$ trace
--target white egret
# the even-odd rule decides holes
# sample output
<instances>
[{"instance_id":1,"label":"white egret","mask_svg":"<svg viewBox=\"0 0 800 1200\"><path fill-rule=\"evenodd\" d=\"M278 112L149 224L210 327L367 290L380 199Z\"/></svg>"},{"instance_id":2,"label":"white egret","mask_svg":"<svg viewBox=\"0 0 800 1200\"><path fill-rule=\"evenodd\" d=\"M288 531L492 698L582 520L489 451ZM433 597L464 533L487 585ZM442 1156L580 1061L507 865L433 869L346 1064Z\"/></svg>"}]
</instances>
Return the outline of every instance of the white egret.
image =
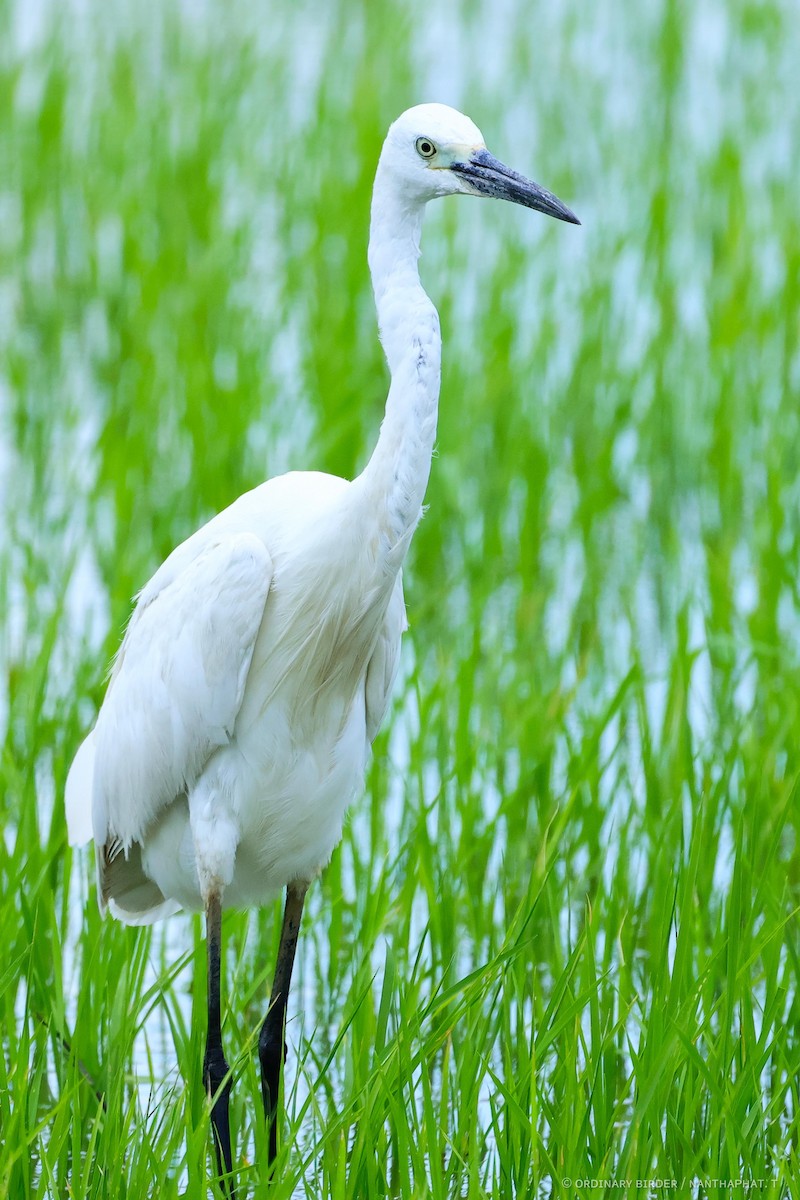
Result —
<instances>
[{"instance_id":1,"label":"white egret","mask_svg":"<svg viewBox=\"0 0 800 1200\"><path fill-rule=\"evenodd\" d=\"M203 1082L213 1098L212 1119L219 1168L233 1197L231 1141L228 1112L230 1081L220 1030L221 909L266 904L287 887L278 963L268 1011L259 1038L263 1099L270 1130L269 1163L276 1155L278 1090L284 1050L286 1004L305 892L340 840L345 810L362 785L368 749L384 719L406 623L400 570L421 513L436 433L441 343L437 312L421 284L417 266L424 205L435 197L462 194L503 198L577 225L577 218L556 197L493 158L473 121L447 106L426 103L408 110L391 126L381 152L373 192L368 256L382 341L392 380L376 448L361 475L351 481L316 472L294 472L270 480L244 495L174 550L139 594L96 723L77 753L67 781L66 805L71 845L95 841L99 903L122 922L143 925L182 908L205 911L208 961L208 1023Z\"/></svg>"}]
</instances>

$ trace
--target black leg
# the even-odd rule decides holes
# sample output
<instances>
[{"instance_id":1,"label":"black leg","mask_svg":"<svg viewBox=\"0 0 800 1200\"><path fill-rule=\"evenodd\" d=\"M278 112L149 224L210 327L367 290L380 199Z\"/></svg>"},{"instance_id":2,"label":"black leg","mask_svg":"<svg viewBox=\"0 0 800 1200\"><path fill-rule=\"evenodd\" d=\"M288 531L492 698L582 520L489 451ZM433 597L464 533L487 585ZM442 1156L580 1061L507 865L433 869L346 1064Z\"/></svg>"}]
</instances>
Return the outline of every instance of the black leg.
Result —
<instances>
[{"instance_id":1,"label":"black leg","mask_svg":"<svg viewBox=\"0 0 800 1200\"><path fill-rule=\"evenodd\" d=\"M206 911L208 974L208 1012L207 1035L203 1072L205 1089L213 1099L211 1118L218 1170L223 1180L223 1190L229 1200L235 1200L235 1190L232 1178L232 1156L229 1114L230 1081L228 1077L229 1069L222 1046L220 985L221 967L221 898L217 895L208 900Z\"/></svg>"},{"instance_id":2,"label":"black leg","mask_svg":"<svg viewBox=\"0 0 800 1200\"><path fill-rule=\"evenodd\" d=\"M285 1036L285 1016L299 930L308 882L296 882L288 885L278 957L269 1008L261 1028L259 1039L259 1054L262 1077L262 1092L265 1114L269 1130L269 1166L273 1163L277 1154L277 1113L281 1070L286 1057Z\"/></svg>"}]
</instances>

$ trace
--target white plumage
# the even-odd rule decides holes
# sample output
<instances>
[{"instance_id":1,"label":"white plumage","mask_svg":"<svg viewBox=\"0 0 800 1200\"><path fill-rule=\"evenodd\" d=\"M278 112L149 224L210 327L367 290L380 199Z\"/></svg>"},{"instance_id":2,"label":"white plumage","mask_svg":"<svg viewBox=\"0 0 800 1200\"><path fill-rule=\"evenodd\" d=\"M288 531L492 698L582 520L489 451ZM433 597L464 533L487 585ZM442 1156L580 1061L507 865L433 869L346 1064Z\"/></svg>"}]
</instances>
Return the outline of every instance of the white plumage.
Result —
<instances>
[{"instance_id":1,"label":"white plumage","mask_svg":"<svg viewBox=\"0 0 800 1200\"><path fill-rule=\"evenodd\" d=\"M116 660L97 725L82 746L68 780L66 799L71 840L96 839L100 899L123 921L143 924L179 907L203 908L202 872L223 886L223 903L235 906L261 905L271 900L290 879L312 877L327 861L340 836L344 811L361 784L368 744L380 727L394 679L405 618L397 551L376 528L366 539L359 519L364 506L363 488L320 473L293 473L270 481L244 496L177 548L143 589Z\"/></svg>"},{"instance_id":2,"label":"white plumage","mask_svg":"<svg viewBox=\"0 0 800 1200\"><path fill-rule=\"evenodd\" d=\"M480 131L468 118L442 105L421 105L404 113L389 130L378 165L372 203L369 258L381 337L392 378L378 444L364 472L352 482L318 473L293 473L271 480L240 498L175 550L140 593L95 726L76 755L67 783L66 806L71 844L95 840L99 901L127 924L147 923L183 907L206 910L208 936L209 1018L203 1078L210 1093L219 1167L232 1200L232 1150L228 1114L230 1078L221 1043L220 988L221 907L262 905L287 885L287 901L272 999L259 1039L264 1105L270 1129L269 1162L278 1150L275 1117L284 1046L283 1019L307 882L326 864L341 834L345 810L362 784L368 747L382 723L397 670L401 636L406 626L400 569L421 513L436 432L441 346L438 315L420 282L417 266L424 204L435 197L458 193L501 197L576 223L574 215L550 193L511 171L487 152Z\"/></svg>"}]
</instances>

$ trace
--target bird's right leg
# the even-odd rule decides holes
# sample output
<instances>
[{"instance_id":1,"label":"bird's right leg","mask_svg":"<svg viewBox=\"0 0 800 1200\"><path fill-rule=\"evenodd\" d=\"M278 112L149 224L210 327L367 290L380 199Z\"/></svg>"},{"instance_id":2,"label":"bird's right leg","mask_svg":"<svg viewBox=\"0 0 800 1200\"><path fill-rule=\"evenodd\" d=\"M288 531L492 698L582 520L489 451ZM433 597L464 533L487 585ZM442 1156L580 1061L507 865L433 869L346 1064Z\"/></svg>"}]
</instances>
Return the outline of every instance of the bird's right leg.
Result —
<instances>
[{"instance_id":1,"label":"bird's right leg","mask_svg":"<svg viewBox=\"0 0 800 1200\"><path fill-rule=\"evenodd\" d=\"M204 1085L212 1101L211 1120L218 1168L228 1200L235 1200L235 1190L232 1178L232 1153L229 1114L229 1102L231 1087L229 1068L223 1050L221 1032L221 899L217 890L206 901L207 954L208 966L208 1012L207 1035L203 1069Z\"/></svg>"},{"instance_id":2,"label":"bird's right leg","mask_svg":"<svg viewBox=\"0 0 800 1200\"><path fill-rule=\"evenodd\" d=\"M262 1073L262 1094L269 1135L268 1164L270 1171L277 1155L278 1100L281 1074L286 1055L285 1026L287 1003L301 918L308 881L294 881L288 885L276 969L268 1012L261 1027L259 1039L259 1055Z\"/></svg>"}]
</instances>

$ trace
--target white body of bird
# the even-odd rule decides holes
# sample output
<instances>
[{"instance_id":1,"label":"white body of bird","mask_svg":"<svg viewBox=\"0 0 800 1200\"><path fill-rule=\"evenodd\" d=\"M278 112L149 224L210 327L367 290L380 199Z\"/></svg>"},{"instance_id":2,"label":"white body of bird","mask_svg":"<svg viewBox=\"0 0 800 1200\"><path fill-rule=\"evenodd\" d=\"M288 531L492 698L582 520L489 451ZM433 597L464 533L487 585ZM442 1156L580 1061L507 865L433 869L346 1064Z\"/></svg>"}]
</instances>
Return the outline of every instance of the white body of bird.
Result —
<instances>
[{"instance_id":1,"label":"white body of bird","mask_svg":"<svg viewBox=\"0 0 800 1200\"><path fill-rule=\"evenodd\" d=\"M433 197L459 193L497 195L575 221L560 201L491 158L474 123L443 105L421 105L405 113L389 130L378 165L372 204L369 257L381 336L392 380L378 443L365 471L352 482L317 473L293 473L272 480L246 494L176 549L141 591L96 722L76 758L67 783L66 804L71 843L96 840L99 898L123 922L146 923L180 907L201 908L213 893L231 907L265 904L288 882L310 879L326 863L341 834L344 812L362 783L368 747L386 712L405 624L401 567L423 505L436 432L441 344L437 312L419 282L418 263L423 207Z\"/></svg>"},{"instance_id":2,"label":"white body of bird","mask_svg":"<svg viewBox=\"0 0 800 1200\"><path fill-rule=\"evenodd\" d=\"M118 918L136 924L166 915L178 907L202 908L205 889L217 883L228 906L264 905L291 879L314 877L340 838L345 809L361 786L369 742L381 724L396 671L405 618L397 543L391 544L363 485L316 473L293 473L269 481L243 496L176 549L141 592L95 727L80 750L67 785L67 808L71 838L97 842L99 894Z\"/></svg>"}]
</instances>

